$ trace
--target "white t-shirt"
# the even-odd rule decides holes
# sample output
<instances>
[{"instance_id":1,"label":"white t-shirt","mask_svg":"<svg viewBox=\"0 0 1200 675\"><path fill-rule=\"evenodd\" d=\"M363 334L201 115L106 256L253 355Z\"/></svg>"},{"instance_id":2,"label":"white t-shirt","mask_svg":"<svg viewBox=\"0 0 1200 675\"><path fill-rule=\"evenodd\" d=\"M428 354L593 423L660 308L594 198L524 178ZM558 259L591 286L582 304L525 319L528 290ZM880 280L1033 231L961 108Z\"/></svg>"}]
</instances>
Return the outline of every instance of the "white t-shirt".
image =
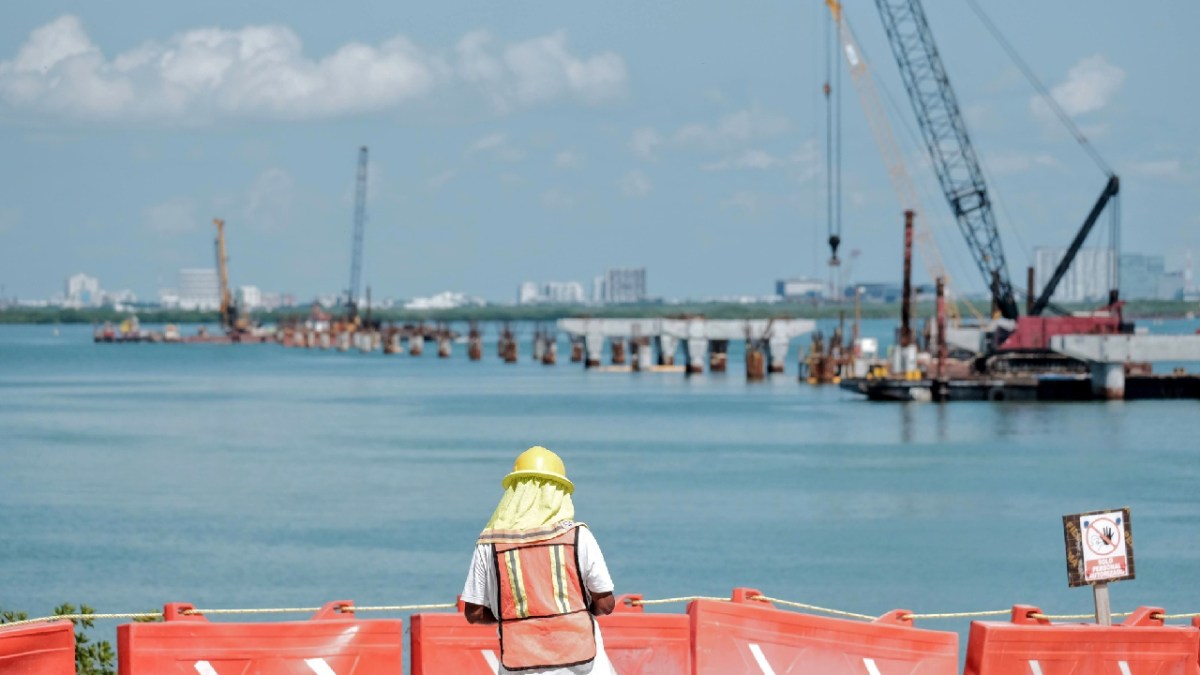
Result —
<instances>
[{"instance_id":1,"label":"white t-shirt","mask_svg":"<svg viewBox=\"0 0 1200 675\"><path fill-rule=\"evenodd\" d=\"M500 617L493 546L489 544L477 544L461 597L463 601L490 608L494 616ZM590 606L592 593L607 593L613 591L614 586L601 551L594 537L587 527L581 526L579 530L577 552L580 570L584 583L585 602ZM596 657L592 662L576 666L516 671L518 675L616 675L605 653L598 623L594 623L594 632L597 649ZM501 675L511 673L500 664L497 673Z\"/></svg>"}]
</instances>

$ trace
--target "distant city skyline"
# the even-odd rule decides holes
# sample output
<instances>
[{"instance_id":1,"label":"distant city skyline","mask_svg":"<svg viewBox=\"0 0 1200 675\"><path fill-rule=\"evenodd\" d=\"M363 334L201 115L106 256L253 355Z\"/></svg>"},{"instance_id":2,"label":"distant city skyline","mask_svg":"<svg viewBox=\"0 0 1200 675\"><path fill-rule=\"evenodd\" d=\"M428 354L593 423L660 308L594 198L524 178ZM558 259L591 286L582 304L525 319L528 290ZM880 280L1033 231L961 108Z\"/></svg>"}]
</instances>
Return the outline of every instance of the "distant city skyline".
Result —
<instances>
[{"instance_id":1,"label":"distant city skyline","mask_svg":"<svg viewBox=\"0 0 1200 675\"><path fill-rule=\"evenodd\" d=\"M7 7L0 34L0 177L0 285L5 296L43 300L63 291L63 279L80 272L146 300L177 284L178 269L213 266L213 217L225 217L232 284L305 298L342 293L349 277L356 152L370 146L369 198L362 280L384 297L430 299L447 291L504 303L524 281L575 280L587 286L599 269L641 266L652 271L654 297L765 296L781 278L827 279L823 84L827 11L821 2L675 5L618 0L594 6L533 1L518 9L477 0L449 5L407 5L368 0L338 7L309 3L266 5L226 1L156 8L117 0L111 3L17 3ZM1154 11L1114 0L1089 3L1088 31L1080 31L1077 7L1018 0L989 7L992 17L1122 180L1123 254L1163 255L1166 274L1182 270L1187 249L1200 251L1200 132L1200 89L1186 86L1200 47L1187 31L1200 22L1200 2L1171 0ZM1066 247L1105 180L1051 116L966 4L929 2L926 12L988 176L1012 277L1021 280L1037 249ZM839 91L843 124L843 252L859 250L854 279L895 284L900 276L901 211L847 75ZM986 291L929 168L875 8L868 3L845 7L875 76L953 283L964 293ZM930 281L918 260L917 282Z\"/></svg>"}]
</instances>

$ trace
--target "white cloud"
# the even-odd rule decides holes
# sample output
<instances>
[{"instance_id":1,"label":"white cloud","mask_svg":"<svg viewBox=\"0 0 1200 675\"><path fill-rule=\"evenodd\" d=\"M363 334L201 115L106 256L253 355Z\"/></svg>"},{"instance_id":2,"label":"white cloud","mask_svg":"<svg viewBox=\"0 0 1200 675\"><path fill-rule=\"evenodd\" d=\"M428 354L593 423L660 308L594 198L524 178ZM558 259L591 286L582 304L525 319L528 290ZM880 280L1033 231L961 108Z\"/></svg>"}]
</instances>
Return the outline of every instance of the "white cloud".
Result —
<instances>
[{"instance_id":1,"label":"white cloud","mask_svg":"<svg viewBox=\"0 0 1200 675\"><path fill-rule=\"evenodd\" d=\"M636 156L642 159L655 159L655 149L664 142L657 131L651 128L640 128L634 131L630 144L633 151Z\"/></svg>"},{"instance_id":2,"label":"white cloud","mask_svg":"<svg viewBox=\"0 0 1200 675\"><path fill-rule=\"evenodd\" d=\"M555 167L567 169L578 168L582 163L582 159L579 154L571 150L564 150L556 154L553 161Z\"/></svg>"},{"instance_id":3,"label":"white cloud","mask_svg":"<svg viewBox=\"0 0 1200 675\"><path fill-rule=\"evenodd\" d=\"M575 199L571 194L559 189L552 189L542 193L541 200L543 207L549 210L564 210L572 208L575 204Z\"/></svg>"},{"instance_id":4,"label":"white cloud","mask_svg":"<svg viewBox=\"0 0 1200 675\"><path fill-rule=\"evenodd\" d=\"M723 208L740 210L750 214L757 212L762 208L763 204L762 197L753 193L746 191L739 191L734 194L720 203Z\"/></svg>"},{"instance_id":5,"label":"white cloud","mask_svg":"<svg viewBox=\"0 0 1200 675\"><path fill-rule=\"evenodd\" d=\"M1051 95L1067 115L1073 117L1098 111L1108 106L1124 82L1125 76L1124 70L1108 62L1103 55L1094 55L1083 59L1069 69L1066 79L1051 88ZM1052 120L1054 116L1048 105L1038 96L1031 100L1031 110L1036 117L1043 120Z\"/></svg>"},{"instance_id":6,"label":"white cloud","mask_svg":"<svg viewBox=\"0 0 1200 675\"><path fill-rule=\"evenodd\" d=\"M787 132L791 126L788 117L755 107L729 114L714 124L696 123L686 125L677 130L672 137L673 142L679 145L718 150L759 139L773 137Z\"/></svg>"},{"instance_id":7,"label":"white cloud","mask_svg":"<svg viewBox=\"0 0 1200 675\"><path fill-rule=\"evenodd\" d=\"M1127 169L1130 174L1141 177L1167 179L1181 179L1187 177L1182 162L1178 159L1167 159L1165 160L1153 160L1131 163Z\"/></svg>"},{"instance_id":8,"label":"white cloud","mask_svg":"<svg viewBox=\"0 0 1200 675\"><path fill-rule=\"evenodd\" d=\"M752 149L746 150L718 161L702 165L703 170L718 171L732 169L756 169L761 170L774 168L782 164L784 162L763 150Z\"/></svg>"},{"instance_id":9,"label":"white cloud","mask_svg":"<svg viewBox=\"0 0 1200 675\"><path fill-rule=\"evenodd\" d=\"M433 176L426 181L427 188L434 190L440 189L450 181L457 175L457 169L448 169Z\"/></svg>"},{"instance_id":10,"label":"white cloud","mask_svg":"<svg viewBox=\"0 0 1200 675\"><path fill-rule=\"evenodd\" d=\"M401 35L374 45L351 42L320 58L305 54L300 36L284 25L249 26L240 29L198 28L173 35L164 41L150 41L109 58L94 44L78 18L67 14L33 31L12 59L0 62L0 102L15 110L79 120L200 124L223 118L310 119L354 115L395 109L447 87L464 86L480 91L502 110L560 99L573 99L589 104L610 99L624 92L626 75L623 58L609 51L585 59L571 54L562 31L514 44L496 46L485 33L472 33L460 41L452 57L418 47Z\"/></svg>"},{"instance_id":11,"label":"white cloud","mask_svg":"<svg viewBox=\"0 0 1200 675\"><path fill-rule=\"evenodd\" d=\"M199 214L199 206L195 200L190 198L178 197L150 206L143 209L143 222L149 229L166 234L176 234L190 231L202 226L205 221Z\"/></svg>"},{"instance_id":12,"label":"white cloud","mask_svg":"<svg viewBox=\"0 0 1200 675\"><path fill-rule=\"evenodd\" d=\"M1030 153L1011 151L1002 151L990 155L987 160L987 169L997 175L1007 175L1026 172L1035 169L1057 168L1061 166L1057 159L1048 152Z\"/></svg>"},{"instance_id":13,"label":"white cloud","mask_svg":"<svg viewBox=\"0 0 1200 675\"><path fill-rule=\"evenodd\" d=\"M618 180L618 185L624 195L628 197L643 197L649 194L653 188L653 184L648 175L640 170L635 169L630 171Z\"/></svg>"},{"instance_id":14,"label":"white cloud","mask_svg":"<svg viewBox=\"0 0 1200 675\"><path fill-rule=\"evenodd\" d=\"M825 169L821 152L817 140L810 138L793 154L789 157L789 161L798 167L797 182L804 183L824 175Z\"/></svg>"},{"instance_id":15,"label":"white cloud","mask_svg":"<svg viewBox=\"0 0 1200 675\"><path fill-rule=\"evenodd\" d=\"M511 143L505 133L492 133L479 139L472 144L469 151L474 154L479 153L485 153L505 161L519 161L525 157L525 152Z\"/></svg>"},{"instance_id":16,"label":"white cloud","mask_svg":"<svg viewBox=\"0 0 1200 675\"><path fill-rule=\"evenodd\" d=\"M625 93L626 75L624 60L615 53L607 52L585 59L574 56L568 51L565 31L561 31L510 45L497 47L487 31L476 31L464 36L456 46L456 72L461 79L477 86L488 95L495 107L502 111L564 97L577 99L587 103L597 103L620 97Z\"/></svg>"},{"instance_id":17,"label":"white cloud","mask_svg":"<svg viewBox=\"0 0 1200 675\"><path fill-rule=\"evenodd\" d=\"M507 142L507 136L502 133L494 133L483 137L474 142L471 147L471 152L480 152L494 149L503 145Z\"/></svg>"},{"instance_id":18,"label":"white cloud","mask_svg":"<svg viewBox=\"0 0 1200 675\"><path fill-rule=\"evenodd\" d=\"M271 168L260 174L251 185L245 196L244 217L249 226L268 231L279 231L284 229L293 218L298 193L294 179L287 171L277 168Z\"/></svg>"},{"instance_id":19,"label":"white cloud","mask_svg":"<svg viewBox=\"0 0 1200 675\"><path fill-rule=\"evenodd\" d=\"M665 138L652 128L646 127L635 130L630 141L630 146L635 156L645 160L655 160L660 147L711 152L736 153L726 159L713 162L704 166L712 171L730 168L770 168L764 164L775 166L781 161L762 151L745 148L748 144L787 133L791 128L791 122L786 116L765 110L756 105L730 114L714 122L694 122L680 127Z\"/></svg>"}]
</instances>

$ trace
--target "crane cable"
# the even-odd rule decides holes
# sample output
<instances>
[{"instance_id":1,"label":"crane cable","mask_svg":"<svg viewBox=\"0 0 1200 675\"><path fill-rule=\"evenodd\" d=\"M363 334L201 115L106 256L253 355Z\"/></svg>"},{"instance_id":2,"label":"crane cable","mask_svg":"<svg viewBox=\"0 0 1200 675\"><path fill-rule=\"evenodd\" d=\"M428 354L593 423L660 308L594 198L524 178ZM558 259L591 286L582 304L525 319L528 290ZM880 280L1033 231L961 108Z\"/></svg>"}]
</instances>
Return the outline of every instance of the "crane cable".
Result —
<instances>
[{"instance_id":1,"label":"crane cable","mask_svg":"<svg viewBox=\"0 0 1200 675\"><path fill-rule=\"evenodd\" d=\"M1114 175L1113 171L1066 112L1062 108L1034 73L975 0L967 0L967 3L1042 98L1085 151L1089 154L1098 167L1108 176Z\"/></svg>"}]
</instances>

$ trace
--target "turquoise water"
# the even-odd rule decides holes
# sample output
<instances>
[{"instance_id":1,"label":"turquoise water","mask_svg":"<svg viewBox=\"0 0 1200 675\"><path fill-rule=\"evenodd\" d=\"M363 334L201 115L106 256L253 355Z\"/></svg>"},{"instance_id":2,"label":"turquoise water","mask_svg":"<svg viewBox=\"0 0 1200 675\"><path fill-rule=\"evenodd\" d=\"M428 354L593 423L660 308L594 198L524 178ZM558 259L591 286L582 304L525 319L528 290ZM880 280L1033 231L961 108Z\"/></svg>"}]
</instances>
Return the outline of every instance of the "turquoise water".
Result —
<instances>
[{"instance_id":1,"label":"turquoise water","mask_svg":"<svg viewBox=\"0 0 1200 675\"><path fill-rule=\"evenodd\" d=\"M1066 586L1061 515L1124 505L1131 507L1138 579L1112 585L1114 611L1156 604L1175 612L1200 612L1200 402L870 404L841 391L797 384L793 352L786 374L763 384L746 384L735 345L727 376L587 372L574 364L544 367L531 361L526 338L520 364L503 365L488 344L483 363L470 363L461 344L451 360L282 349L277 346L93 345L89 327L3 326L0 337L0 606L42 615L61 602L87 602L103 612L148 611L175 600L207 607L313 606L337 598L372 604L449 602L460 592L475 537L499 497L499 482L517 453L535 443L560 451L576 484L577 516L593 527L619 589L652 597L727 595L734 586L752 586L771 596L870 614L900 607L922 612L1005 609L1020 601L1060 614L1091 611L1091 593ZM966 620L922 622L925 627L966 631ZM889 322L871 322L866 332L887 335ZM1174 323L1166 329L1195 330L1195 323Z\"/></svg>"}]
</instances>

